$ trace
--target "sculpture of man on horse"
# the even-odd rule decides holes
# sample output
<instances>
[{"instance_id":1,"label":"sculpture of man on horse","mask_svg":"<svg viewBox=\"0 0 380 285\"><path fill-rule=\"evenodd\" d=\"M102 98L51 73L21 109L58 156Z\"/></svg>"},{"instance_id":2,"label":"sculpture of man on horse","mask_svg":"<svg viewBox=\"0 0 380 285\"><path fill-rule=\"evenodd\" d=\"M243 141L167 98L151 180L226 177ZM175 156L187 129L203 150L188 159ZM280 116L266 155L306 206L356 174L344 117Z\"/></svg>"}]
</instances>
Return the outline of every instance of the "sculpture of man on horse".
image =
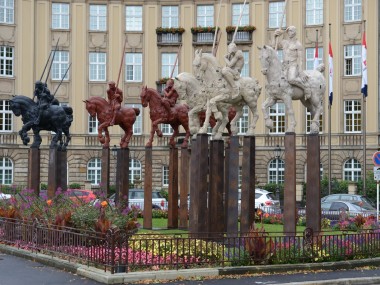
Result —
<instances>
[{"instance_id":1,"label":"sculpture of man on horse","mask_svg":"<svg viewBox=\"0 0 380 285\"><path fill-rule=\"evenodd\" d=\"M113 81L109 81L108 83L109 87L107 90L107 95L108 101L111 107L112 113L110 121L108 122L109 126L113 126L115 124L115 120L117 112L119 111L121 107L121 103L123 99L123 94L122 90L117 87L115 82Z\"/></svg>"},{"instance_id":2,"label":"sculpture of man on horse","mask_svg":"<svg viewBox=\"0 0 380 285\"><path fill-rule=\"evenodd\" d=\"M34 123L34 124L39 126L42 113L49 108L51 104L59 105L59 103L50 92L46 84L39 80L35 82L35 86L34 97L32 98L36 97L37 99L37 108L36 117Z\"/></svg>"},{"instance_id":3,"label":"sculpture of man on horse","mask_svg":"<svg viewBox=\"0 0 380 285\"><path fill-rule=\"evenodd\" d=\"M162 103L165 108L167 111L168 117L170 117L173 113L171 109L175 106L176 103L179 96L177 92L174 87L174 81L171 77L166 83L166 87L164 90L164 98L162 98Z\"/></svg>"},{"instance_id":4,"label":"sculpture of man on horse","mask_svg":"<svg viewBox=\"0 0 380 285\"><path fill-rule=\"evenodd\" d=\"M296 28L293 26L289 26L286 30L289 39L284 39L279 43L283 50L283 71L289 84L296 86L304 90L305 100L308 100L311 96L310 84L308 83L309 77L303 70L303 46L298 40L296 36ZM283 32L281 29L277 29L274 34L275 38L283 34Z\"/></svg>"}]
</instances>

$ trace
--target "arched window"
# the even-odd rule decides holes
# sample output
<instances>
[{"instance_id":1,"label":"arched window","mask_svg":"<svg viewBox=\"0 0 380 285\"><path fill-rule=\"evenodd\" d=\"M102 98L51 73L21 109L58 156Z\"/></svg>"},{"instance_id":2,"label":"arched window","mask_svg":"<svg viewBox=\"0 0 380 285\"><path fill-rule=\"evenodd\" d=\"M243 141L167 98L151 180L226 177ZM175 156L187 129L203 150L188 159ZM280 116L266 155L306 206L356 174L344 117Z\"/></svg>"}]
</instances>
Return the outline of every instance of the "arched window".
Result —
<instances>
[{"instance_id":1,"label":"arched window","mask_svg":"<svg viewBox=\"0 0 380 285\"><path fill-rule=\"evenodd\" d=\"M279 184L284 183L284 171L285 165L284 160L280 159L274 159L269 162L268 176L268 183L274 183Z\"/></svg>"},{"instance_id":2,"label":"arched window","mask_svg":"<svg viewBox=\"0 0 380 285\"><path fill-rule=\"evenodd\" d=\"M87 180L91 181L91 184L94 185L99 185L101 181L101 160L98 158L93 158L88 162L87 169Z\"/></svg>"},{"instance_id":3,"label":"arched window","mask_svg":"<svg viewBox=\"0 0 380 285\"><path fill-rule=\"evenodd\" d=\"M361 177L361 165L359 161L353 158L348 160L344 163L344 164L343 172L344 180L353 181L358 181Z\"/></svg>"},{"instance_id":4,"label":"arched window","mask_svg":"<svg viewBox=\"0 0 380 285\"><path fill-rule=\"evenodd\" d=\"M1 157L3 158L0 158L0 184L6 185L10 185L13 184L13 163L11 159L5 157Z\"/></svg>"},{"instance_id":5,"label":"arched window","mask_svg":"<svg viewBox=\"0 0 380 285\"><path fill-rule=\"evenodd\" d=\"M130 159L129 162L129 183L133 184L135 179L140 180L142 180L141 169L141 163L139 160L135 159Z\"/></svg>"}]
</instances>

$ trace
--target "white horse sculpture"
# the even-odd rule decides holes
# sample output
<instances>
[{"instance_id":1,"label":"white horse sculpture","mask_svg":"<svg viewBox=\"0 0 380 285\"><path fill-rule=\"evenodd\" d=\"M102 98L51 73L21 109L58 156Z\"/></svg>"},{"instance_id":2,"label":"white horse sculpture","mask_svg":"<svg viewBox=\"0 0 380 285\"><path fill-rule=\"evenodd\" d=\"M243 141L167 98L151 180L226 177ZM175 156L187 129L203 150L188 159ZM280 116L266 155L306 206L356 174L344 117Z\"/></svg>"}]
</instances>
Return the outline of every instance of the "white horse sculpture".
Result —
<instances>
[{"instance_id":1,"label":"white horse sculpture","mask_svg":"<svg viewBox=\"0 0 380 285\"><path fill-rule=\"evenodd\" d=\"M271 129L273 125L273 123L269 116L268 108L274 105L279 100L284 102L286 112L289 118L289 123L286 132L294 132L295 130L296 122L292 105L292 100L301 100L302 104L310 111L312 118L310 129L310 133L319 133L319 118L323 111L323 95L324 97L326 87L325 80L321 72L325 69L323 63L315 70L305 71L309 78L308 81L312 93L309 99L305 100L304 91L300 88L289 84L282 72L282 66L276 52L272 47L264 45L263 48L257 47L260 51L260 60L262 67L262 72L266 77L268 83L266 84L265 89L268 97L262 105L262 110L266 126Z\"/></svg>"},{"instance_id":2,"label":"white horse sculpture","mask_svg":"<svg viewBox=\"0 0 380 285\"><path fill-rule=\"evenodd\" d=\"M189 119L195 123L195 118L200 111L206 110L206 116L204 125L201 129L196 125L189 122L192 135L197 128L199 133L205 133L209 124L209 119L211 115L213 104L219 112L214 113L217 123L213 130L214 139L220 139L223 131L228 121L228 110L231 105L236 109L236 115L231 123L231 127L232 135L236 135L238 131L236 123L242 115L242 110L244 105L248 105L252 113L253 119L248 130L247 135L254 135L256 123L258 119L257 105L257 101L261 91L261 87L256 79L247 77L240 78L238 82L239 86L239 96L235 99L231 99L231 92L228 87L228 84L221 74L222 67L214 56L197 50L195 56L193 63L195 76L191 76L187 73L181 74L183 76L177 76L177 84L175 80L175 87L178 93L187 103L190 106ZM220 101L213 100L218 96L224 93L226 98ZM186 85L181 87L181 82Z\"/></svg>"}]
</instances>

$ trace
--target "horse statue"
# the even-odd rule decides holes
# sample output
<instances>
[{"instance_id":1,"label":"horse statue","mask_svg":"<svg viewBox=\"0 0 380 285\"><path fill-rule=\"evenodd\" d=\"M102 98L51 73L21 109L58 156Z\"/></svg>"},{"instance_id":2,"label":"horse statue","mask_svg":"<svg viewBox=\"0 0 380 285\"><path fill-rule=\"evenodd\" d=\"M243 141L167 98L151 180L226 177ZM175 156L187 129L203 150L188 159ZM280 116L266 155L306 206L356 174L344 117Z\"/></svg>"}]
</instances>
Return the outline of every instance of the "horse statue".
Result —
<instances>
[{"instance_id":1,"label":"horse statue","mask_svg":"<svg viewBox=\"0 0 380 285\"><path fill-rule=\"evenodd\" d=\"M95 96L83 101L86 105L86 108L88 112L92 117L96 116L99 122L98 131L98 138L101 144L103 144L103 148L109 148L110 138L108 128L112 115L113 117L112 107L103 97ZM121 148L127 148L130 140L133 134L133 125L136 120L136 117L140 114L140 110L138 108L123 107L116 113L115 120L115 125L119 125L124 131L123 137L121 138L120 145ZM104 131L105 136L101 133Z\"/></svg>"},{"instance_id":2,"label":"horse statue","mask_svg":"<svg viewBox=\"0 0 380 285\"><path fill-rule=\"evenodd\" d=\"M196 110L205 109L206 111L205 126L200 129L200 132L204 132L208 125L208 121L213 111L218 122L213 131L213 135L215 139L220 139L223 131L228 122L228 110L232 105L236 111L235 117L231 122L231 130L233 135L236 135L238 131L236 124L242 115L244 105L248 105L251 112L253 120L248 129L247 135L254 135L256 124L258 119L257 102L259 96L261 92L261 87L256 78L244 77L240 77L237 83L239 87L239 94L232 100L232 91L227 87L228 85L222 74L222 68L214 55L206 53L202 53L202 50L196 50L193 63L195 78L199 85L203 94L204 100L198 100L198 106L195 106ZM196 95L192 93L191 97ZM186 75L184 78L189 79Z\"/></svg>"},{"instance_id":3,"label":"horse statue","mask_svg":"<svg viewBox=\"0 0 380 285\"><path fill-rule=\"evenodd\" d=\"M183 142L181 147L187 147L190 134L188 113L189 109L186 104L175 104L175 106L171 108L171 114L168 113L162 102L162 98L158 91L152 88L146 86L142 88L140 96L143 108L149 105L150 111L150 118L152 122L152 126L149 139L146 146L152 146L153 138L155 133L160 137L162 137L162 131L158 128L158 124L170 124L174 131L170 139L169 144L173 147L175 146L175 142L174 138L178 135L179 131L179 126L182 125L185 130L186 134Z\"/></svg>"},{"instance_id":4,"label":"horse statue","mask_svg":"<svg viewBox=\"0 0 380 285\"><path fill-rule=\"evenodd\" d=\"M295 132L296 122L292 105L292 100L301 100L302 104L310 111L312 118L310 129L310 133L319 133L319 118L323 111L323 97L325 93L326 85L325 80L322 74L325 65L321 64L316 70L310 70L305 72L309 78L308 82L312 93L310 98L306 100L305 99L304 91L299 87L289 84L282 71L282 66L280 61L277 56L276 52L271 46L264 45L261 49L259 46L260 54L260 60L262 67L262 73L265 75L268 82L265 87L268 97L262 105L262 110L266 126L271 129L273 125L273 123L269 116L268 108L272 106L279 100L284 102L286 112L289 118L289 122L286 132Z\"/></svg>"},{"instance_id":5,"label":"horse statue","mask_svg":"<svg viewBox=\"0 0 380 285\"><path fill-rule=\"evenodd\" d=\"M71 139L69 129L73 120L73 111L71 107L67 106L60 106L54 102L47 109L42 112L40 122L35 125L35 121L38 111L38 104L32 99L22 95L18 95L9 100L9 106L16 117L21 115L23 126L19 133L24 145L27 145L30 141L27 132L31 129L33 130L34 138L31 148L37 148L41 145L42 139L40 135L40 130L52 131L55 133L51 141L50 148L57 148L65 150ZM65 136L65 139L62 134L62 132ZM58 140L60 143L58 146Z\"/></svg>"}]
</instances>

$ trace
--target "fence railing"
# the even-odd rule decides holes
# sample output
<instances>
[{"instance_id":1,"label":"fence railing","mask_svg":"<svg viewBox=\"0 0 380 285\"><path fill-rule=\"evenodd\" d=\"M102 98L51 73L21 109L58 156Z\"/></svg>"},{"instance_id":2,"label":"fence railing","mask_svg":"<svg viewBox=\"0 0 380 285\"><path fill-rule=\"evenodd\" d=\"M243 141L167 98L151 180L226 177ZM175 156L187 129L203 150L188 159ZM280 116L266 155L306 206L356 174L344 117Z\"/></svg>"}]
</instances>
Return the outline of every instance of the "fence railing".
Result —
<instances>
[{"instance_id":1,"label":"fence railing","mask_svg":"<svg viewBox=\"0 0 380 285\"><path fill-rule=\"evenodd\" d=\"M134 234L126 230L110 229L105 234L69 228L40 224L36 221L32 223L9 219L0 218L0 241L24 249L52 255L74 262L79 262L107 270L112 273L142 270L156 270L162 267L173 269L177 269L201 267L250 265L259 264L283 264L299 262L312 262L331 261L380 256L380 232L372 231L346 234L341 232L329 233L325 232L314 235L310 229L306 229L303 233L297 234L267 233L258 229L245 234L206 233L198 234L180 235Z\"/></svg>"}]
</instances>

